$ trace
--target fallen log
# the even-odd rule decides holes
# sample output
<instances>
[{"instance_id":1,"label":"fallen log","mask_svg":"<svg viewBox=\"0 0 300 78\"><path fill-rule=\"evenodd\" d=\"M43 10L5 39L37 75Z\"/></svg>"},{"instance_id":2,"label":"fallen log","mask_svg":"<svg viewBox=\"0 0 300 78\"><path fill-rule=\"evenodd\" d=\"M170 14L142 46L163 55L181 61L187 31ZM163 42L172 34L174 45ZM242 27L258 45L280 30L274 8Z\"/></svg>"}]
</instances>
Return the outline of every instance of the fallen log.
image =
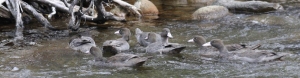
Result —
<instances>
[{"instance_id":1,"label":"fallen log","mask_svg":"<svg viewBox=\"0 0 300 78\"><path fill-rule=\"evenodd\" d=\"M31 15L32 15L44 26L49 29L54 29L54 28L46 18L44 18L44 16L36 11L34 8L25 2L21 1L21 5L24 9L26 11L29 13L31 13Z\"/></svg>"}]
</instances>

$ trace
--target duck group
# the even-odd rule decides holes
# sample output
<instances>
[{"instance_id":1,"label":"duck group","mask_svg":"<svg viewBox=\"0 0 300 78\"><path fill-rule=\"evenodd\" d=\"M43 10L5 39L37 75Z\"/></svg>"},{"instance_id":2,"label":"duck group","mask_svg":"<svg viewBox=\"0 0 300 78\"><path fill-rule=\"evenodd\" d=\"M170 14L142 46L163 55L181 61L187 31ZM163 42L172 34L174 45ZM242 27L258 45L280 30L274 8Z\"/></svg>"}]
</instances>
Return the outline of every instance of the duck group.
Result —
<instances>
[{"instance_id":1,"label":"duck group","mask_svg":"<svg viewBox=\"0 0 300 78\"><path fill-rule=\"evenodd\" d=\"M93 65L99 66L112 67L130 67L141 66L148 60L154 56L142 56L129 53L130 49L130 45L128 42L130 41L131 31L127 28L118 28L120 29L114 33L123 37L113 40L108 40L103 43L102 49L96 45L92 37L86 36L79 36L71 39L69 43L69 47L77 52L78 51L85 53L90 53L95 59ZM278 60L287 55L287 53L283 53L263 50L257 50L260 46L260 44L252 46L247 46L243 44L235 44L225 45L221 39L214 39L207 43L205 38L201 36L196 36L186 42L193 42L199 49L199 57L206 57L218 60L219 61L231 61L254 62L266 62ZM160 33L150 32L145 32L136 27L135 32L136 41L139 46L144 48L144 53L155 54L181 54L179 53L187 47L177 43L170 43L168 38L174 38L171 33L171 30L168 28L163 28ZM104 56L104 54L109 54L109 56Z\"/></svg>"}]
</instances>

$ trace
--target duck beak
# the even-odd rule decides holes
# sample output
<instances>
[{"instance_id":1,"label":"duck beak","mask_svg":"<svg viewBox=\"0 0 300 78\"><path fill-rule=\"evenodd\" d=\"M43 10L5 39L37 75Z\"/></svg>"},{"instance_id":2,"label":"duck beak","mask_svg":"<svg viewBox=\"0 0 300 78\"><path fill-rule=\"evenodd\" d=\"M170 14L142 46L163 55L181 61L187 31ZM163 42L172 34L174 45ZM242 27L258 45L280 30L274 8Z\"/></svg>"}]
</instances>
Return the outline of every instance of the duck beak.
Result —
<instances>
[{"instance_id":1,"label":"duck beak","mask_svg":"<svg viewBox=\"0 0 300 78\"><path fill-rule=\"evenodd\" d=\"M173 37L170 32L166 35L170 38L174 38Z\"/></svg>"},{"instance_id":2,"label":"duck beak","mask_svg":"<svg viewBox=\"0 0 300 78\"><path fill-rule=\"evenodd\" d=\"M190 39L190 40L187 41L189 42L194 42L194 39Z\"/></svg>"},{"instance_id":3,"label":"duck beak","mask_svg":"<svg viewBox=\"0 0 300 78\"><path fill-rule=\"evenodd\" d=\"M203 46L211 46L211 42L208 42L202 45Z\"/></svg>"},{"instance_id":4,"label":"duck beak","mask_svg":"<svg viewBox=\"0 0 300 78\"><path fill-rule=\"evenodd\" d=\"M116 31L114 34L118 35L122 35L120 33L120 30Z\"/></svg>"}]
</instances>

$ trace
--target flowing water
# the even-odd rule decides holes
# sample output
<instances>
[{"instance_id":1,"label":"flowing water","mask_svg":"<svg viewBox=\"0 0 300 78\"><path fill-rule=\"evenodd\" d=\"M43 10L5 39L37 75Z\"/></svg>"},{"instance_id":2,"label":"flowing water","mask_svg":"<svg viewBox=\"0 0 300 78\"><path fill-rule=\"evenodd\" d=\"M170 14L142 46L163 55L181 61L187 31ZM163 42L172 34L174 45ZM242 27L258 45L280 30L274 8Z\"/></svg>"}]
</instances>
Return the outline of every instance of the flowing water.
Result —
<instances>
[{"instance_id":1,"label":"flowing water","mask_svg":"<svg viewBox=\"0 0 300 78\"><path fill-rule=\"evenodd\" d=\"M193 3L194 0L151 0L158 7L160 12L159 19L154 20L144 19L139 20L133 19L129 20L125 23L117 22L112 22L105 25L106 26L112 26L104 30L101 26L82 26L82 28L88 29L98 46L102 46L102 43L106 40L119 38L119 36L112 34L117 30L116 27L124 26L129 28L134 35L135 28L139 28L144 31L160 32L164 28L170 28L174 38L169 40L169 42L179 43L188 47L182 51L180 55L158 55L154 58L146 62L143 67L133 68L110 68L96 67L87 63L94 60L91 55L77 54L67 46L70 39L69 36L51 39L36 41L36 45L22 48L15 47L10 49L0 50L1 54L0 55L0 77L73 77L91 77L130 78L136 77L137 78L151 77L156 78L180 78L185 77L189 78L202 77L281 77L298 77L300 69L300 59L298 55L300 48L299 40L300 42L300 16L300 3L296 1L290 1L290 2L282 0L278 1L280 3L284 6L285 10L267 13L257 14L231 14L221 19L206 21L191 20L191 14L200 7L205 6L209 3L200 3L206 0L200 0L199 3ZM266 49L273 50L277 52L284 52L294 54L287 57L282 61L278 61L262 63L252 63L218 62L202 60L198 54L198 48L192 43L187 43L187 41L197 35L202 35L209 41L212 39L223 39L225 44L240 43L251 45L260 44L262 45L260 49ZM1 36L3 40L11 38L14 29L8 26L1 26ZM69 20L51 20L53 25L57 27L67 28L66 24ZM136 40L132 34L130 43L133 54L143 55L144 53L135 51ZM38 23L36 24L25 25L27 30L42 28ZM130 0L132 4L135 0ZM14 67L19 69L13 70Z\"/></svg>"}]
</instances>

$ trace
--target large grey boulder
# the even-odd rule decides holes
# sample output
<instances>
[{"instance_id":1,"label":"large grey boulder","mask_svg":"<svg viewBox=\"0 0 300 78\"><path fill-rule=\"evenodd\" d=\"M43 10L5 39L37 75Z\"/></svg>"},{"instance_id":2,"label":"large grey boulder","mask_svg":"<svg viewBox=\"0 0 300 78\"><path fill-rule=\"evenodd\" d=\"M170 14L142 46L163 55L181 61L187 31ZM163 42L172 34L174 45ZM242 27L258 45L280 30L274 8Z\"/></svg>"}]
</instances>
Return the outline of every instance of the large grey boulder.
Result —
<instances>
[{"instance_id":1,"label":"large grey boulder","mask_svg":"<svg viewBox=\"0 0 300 78\"><path fill-rule=\"evenodd\" d=\"M246 12L255 13L262 13L272 11L281 10L284 8L278 3L271 3L263 1L243 1L227 0L218 0L215 4L226 7L228 8L230 12L237 13L248 13Z\"/></svg>"},{"instance_id":2,"label":"large grey boulder","mask_svg":"<svg viewBox=\"0 0 300 78\"><path fill-rule=\"evenodd\" d=\"M207 20L220 18L226 16L228 13L229 15L229 12L227 8L223 6L213 5L212 6L208 6L202 7L197 10L192 14L192 18L195 20Z\"/></svg>"}]
</instances>

